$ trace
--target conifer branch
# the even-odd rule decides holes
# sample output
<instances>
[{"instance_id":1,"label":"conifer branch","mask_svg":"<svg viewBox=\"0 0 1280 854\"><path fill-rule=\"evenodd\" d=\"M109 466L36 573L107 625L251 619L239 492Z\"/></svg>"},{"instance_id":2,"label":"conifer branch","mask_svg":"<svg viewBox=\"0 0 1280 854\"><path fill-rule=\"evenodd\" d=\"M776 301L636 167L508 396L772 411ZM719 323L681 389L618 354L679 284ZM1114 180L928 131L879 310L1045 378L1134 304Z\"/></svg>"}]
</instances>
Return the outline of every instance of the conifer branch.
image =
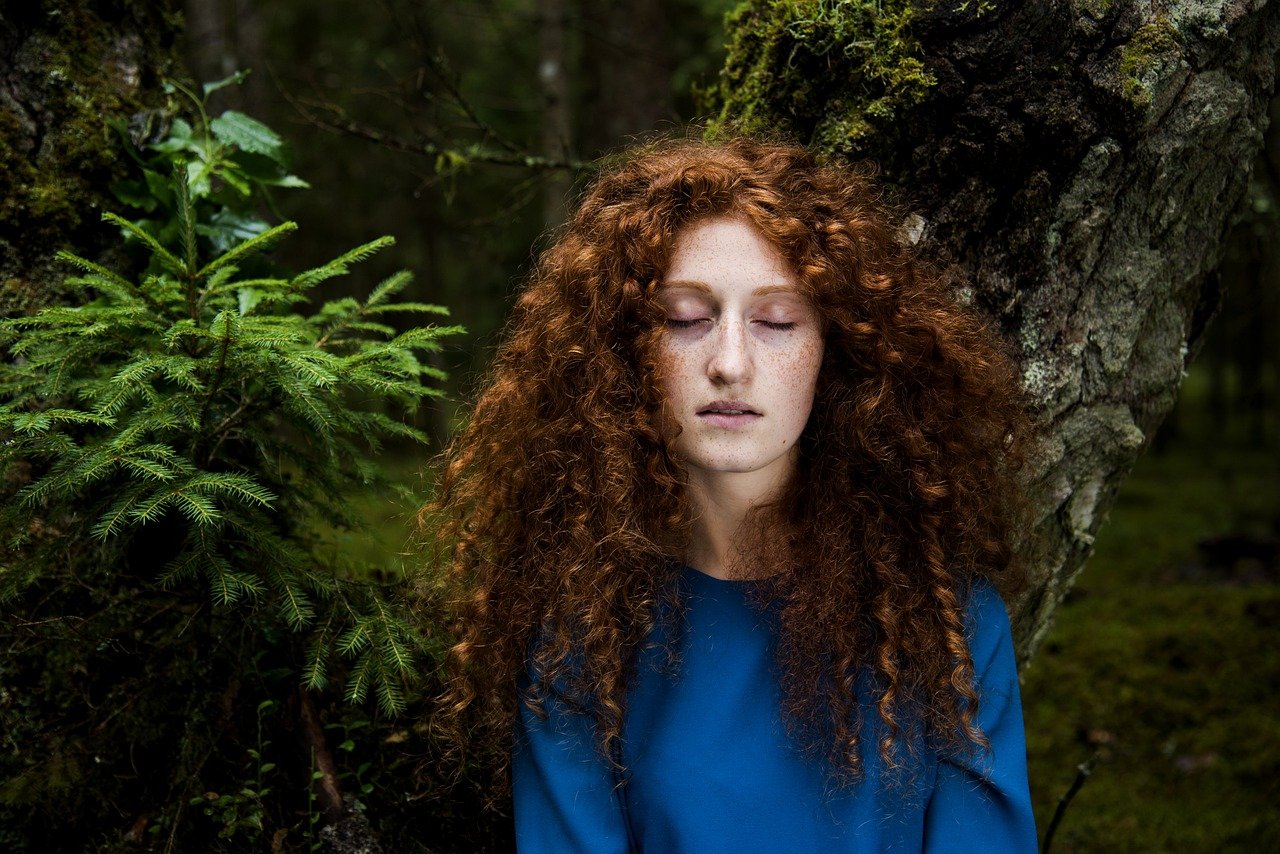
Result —
<instances>
[{"instance_id":1,"label":"conifer branch","mask_svg":"<svg viewBox=\"0 0 1280 854\"><path fill-rule=\"evenodd\" d=\"M218 321L222 322L223 332L219 345L219 353L217 366L199 417L199 431L196 435L192 453L195 455L195 450L205 439L204 431L208 421L209 412L217 395L221 389L222 380L225 374L227 355L230 347L232 335L232 321L230 313L224 310L215 318L213 326L217 327Z\"/></svg>"},{"instance_id":2,"label":"conifer branch","mask_svg":"<svg viewBox=\"0 0 1280 854\"><path fill-rule=\"evenodd\" d=\"M290 220L268 230L240 244L213 260L195 274L195 278L199 279L209 275L220 268L251 254L263 251L286 234L296 230L298 225Z\"/></svg>"},{"instance_id":3,"label":"conifer branch","mask_svg":"<svg viewBox=\"0 0 1280 854\"><path fill-rule=\"evenodd\" d=\"M110 212L103 212L102 219L116 224L127 232L147 245L158 259L176 275L181 276L185 273L185 267L181 261L144 230L120 216Z\"/></svg>"}]
</instances>

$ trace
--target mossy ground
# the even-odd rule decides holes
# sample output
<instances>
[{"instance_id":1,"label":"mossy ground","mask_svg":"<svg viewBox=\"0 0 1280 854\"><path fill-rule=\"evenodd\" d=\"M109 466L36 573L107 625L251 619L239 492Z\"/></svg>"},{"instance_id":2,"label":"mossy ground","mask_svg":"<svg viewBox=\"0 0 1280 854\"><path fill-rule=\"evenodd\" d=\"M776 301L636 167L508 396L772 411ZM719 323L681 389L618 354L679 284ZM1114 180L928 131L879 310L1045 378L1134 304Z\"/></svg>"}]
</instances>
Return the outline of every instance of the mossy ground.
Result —
<instances>
[{"instance_id":1,"label":"mossy ground","mask_svg":"<svg viewBox=\"0 0 1280 854\"><path fill-rule=\"evenodd\" d=\"M1252 448L1234 429L1224 430L1207 415L1205 378L1194 370L1184 386L1180 407L1182 433L1159 454L1150 452L1138 461L1097 541L1097 551L1057 615L1055 625L1025 674L1023 689L1032 790L1039 830L1044 834L1058 800L1075 778L1077 764L1101 749L1100 762L1068 809L1054 840L1053 851L1257 851L1266 840L1280 840L1280 647L1280 585L1248 579L1248 565L1237 563L1237 574L1200 570L1196 542L1228 534L1268 535L1280 519L1280 463L1274 450Z\"/></svg>"}]
</instances>

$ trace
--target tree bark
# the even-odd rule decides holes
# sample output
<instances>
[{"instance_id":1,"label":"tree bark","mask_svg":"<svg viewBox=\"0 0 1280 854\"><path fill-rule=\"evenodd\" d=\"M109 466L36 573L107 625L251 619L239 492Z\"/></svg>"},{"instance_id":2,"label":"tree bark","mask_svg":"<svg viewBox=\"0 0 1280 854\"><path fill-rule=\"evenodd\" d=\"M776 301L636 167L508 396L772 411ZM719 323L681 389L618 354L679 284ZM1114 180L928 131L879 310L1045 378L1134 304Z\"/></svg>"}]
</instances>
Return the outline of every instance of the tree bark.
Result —
<instances>
[{"instance_id":1,"label":"tree bark","mask_svg":"<svg viewBox=\"0 0 1280 854\"><path fill-rule=\"evenodd\" d=\"M0 11L0 316L28 311L57 298L66 269L52 260L57 249L74 246L79 254L93 256L112 240L115 229L102 227L100 213L119 207L108 187L126 171L120 139L104 120L112 115L130 121L130 132L143 139L157 132L158 108L165 100L160 85L164 77L184 76L176 45L181 20L167 2L76 3L71 0L47 0L36 3L8 3Z\"/></svg>"},{"instance_id":2,"label":"tree bark","mask_svg":"<svg viewBox=\"0 0 1280 854\"><path fill-rule=\"evenodd\" d=\"M1039 521L1019 547L1029 558L1031 586L1011 608L1020 660L1026 663L1050 627L1053 612L1083 566L1123 479L1173 404L1185 371L1221 301L1213 276L1228 229L1238 215L1266 126L1280 36L1280 2L1106 0L865 2L835 5L751 0L730 19L730 52L718 96L719 126L782 130L837 155L879 160L883 176L917 216L919 240L961 272L959 295L990 315L1019 351L1025 385L1047 432L1029 473Z\"/></svg>"}]
</instances>

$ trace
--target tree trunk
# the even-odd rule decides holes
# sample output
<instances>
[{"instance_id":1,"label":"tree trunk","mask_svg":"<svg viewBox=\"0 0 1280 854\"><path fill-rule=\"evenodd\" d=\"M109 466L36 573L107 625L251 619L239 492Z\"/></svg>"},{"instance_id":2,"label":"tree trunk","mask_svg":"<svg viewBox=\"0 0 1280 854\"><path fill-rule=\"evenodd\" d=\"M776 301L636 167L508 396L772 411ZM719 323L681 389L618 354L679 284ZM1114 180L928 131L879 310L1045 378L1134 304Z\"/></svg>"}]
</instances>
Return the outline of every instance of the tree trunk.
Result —
<instances>
[{"instance_id":1,"label":"tree trunk","mask_svg":"<svg viewBox=\"0 0 1280 854\"><path fill-rule=\"evenodd\" d=\"M954 263L967 281L961 291L994 319L1019 350L1025 385L1048 432L1030 473L1040 521L1020 547L1030 558L1031 586L1011 608L1021 661L1027 661L1045 635L1056 607L1082 567L1123 478L1173 405L1185 370L1221 300L1211 272L1220 260L1225 233L1238 215L1265 129L1280 36L1280 2L1068 0L1028 3L999 0L822 4L750 0L731 17L729 55L718 93L719 127L731 122L749 129L781 128L835 154L879 159L885 177L917 215L925 249Z\"/></svg>"},{"instance_id":2,"label":"tree trunk","mask_svg":"<svg viewBox=\"0 0 1280 854\"><path fill-rule=\"evenodd\" d=\"M163 102L161 78L184 75L176 47L180 20L166 2L77 3L66 0L6 4L0 14L0 316L27 311L57 298L66 269L52 260L57 249L74 246L79 254L93 256L110 241L116 229L102 227L101 212L119 207L107 188L126 171L120 140L103 119L115 116L130 122L130 131L140 139L157 132L158 108Z\"/></svg>"},{"instance_id":3,"label":"tree trunk","mask_svg":"<svg viewBox=\"0 0 1280 854\"><path fill-rule=\"evenodd\" d=\"M570 155L573 147L571 142L572 126L569 96L567 33L568 26L566 0L537 0L537 16L539 36L539 63L538 74L543 96L543 107L541 141L541 155L559 160ZM545 228L556 228L566 219L570 178L558 171L549 175L544 186L543 220Z\"/></svg>"}]
</instances>

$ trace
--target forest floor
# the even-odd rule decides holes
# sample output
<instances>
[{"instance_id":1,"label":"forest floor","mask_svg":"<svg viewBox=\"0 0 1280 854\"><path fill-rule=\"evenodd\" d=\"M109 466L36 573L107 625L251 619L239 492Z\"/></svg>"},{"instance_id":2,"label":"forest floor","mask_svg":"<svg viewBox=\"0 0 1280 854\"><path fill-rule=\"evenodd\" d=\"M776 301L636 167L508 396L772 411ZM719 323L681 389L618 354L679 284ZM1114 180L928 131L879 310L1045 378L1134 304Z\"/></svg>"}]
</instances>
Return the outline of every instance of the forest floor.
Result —
<instances>
[{"instance_id":1,"label":"forest floor","mask_svg":"<svg viewBox=\"0 0 1280 854\"><path fill-rule=\"evenodd\" d=\"M1183 389L1177 434L1158 452L1150 451L1137 462L1097 540L1095 553L1058 611L1053 628L1024 674L1023 695L1032 794L1042 839L1058 802L1076 777L1078 765L1097 752L1096 767L1067 809L1053 840L1052 852L1256 852L1280 844L1280 455L1245 439L1243 424L1218 424L1208 417L1202 376L1194 372Z\"/></svg>"}]
</instances>

